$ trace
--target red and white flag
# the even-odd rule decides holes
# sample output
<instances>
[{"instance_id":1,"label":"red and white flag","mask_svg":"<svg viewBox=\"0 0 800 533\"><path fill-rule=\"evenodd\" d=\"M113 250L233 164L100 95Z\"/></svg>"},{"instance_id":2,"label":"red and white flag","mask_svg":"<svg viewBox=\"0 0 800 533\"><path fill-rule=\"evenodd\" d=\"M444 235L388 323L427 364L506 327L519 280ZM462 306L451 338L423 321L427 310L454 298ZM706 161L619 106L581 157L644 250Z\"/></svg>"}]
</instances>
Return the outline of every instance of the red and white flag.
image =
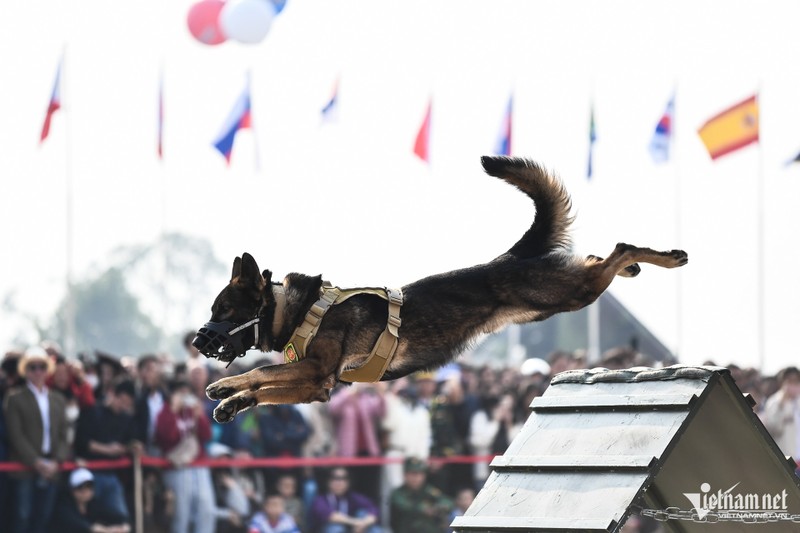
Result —
<instances>
[{"instance_id":1,"label":"red and white flag","mask_svg":"<svg viewBox=\"0 0 800 533\"><path fill-rule=\"evenodd\" d=\"M59 60L54 86L48 106L40 138L40 144L46 139L49 134L52 117L55 112L61 108L61 72L63 61L63 55L60 61Z\"/></svg>"}]
</instances>

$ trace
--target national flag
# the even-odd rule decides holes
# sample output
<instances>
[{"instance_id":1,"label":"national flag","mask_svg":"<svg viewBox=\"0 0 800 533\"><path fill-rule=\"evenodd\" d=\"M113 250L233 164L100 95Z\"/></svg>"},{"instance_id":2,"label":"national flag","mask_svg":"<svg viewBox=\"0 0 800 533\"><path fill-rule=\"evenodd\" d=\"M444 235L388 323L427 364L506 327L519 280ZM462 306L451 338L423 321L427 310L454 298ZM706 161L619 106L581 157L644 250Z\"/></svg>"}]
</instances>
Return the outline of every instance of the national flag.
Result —
<instances>
[{"instance_id":1,"label":"national flag","mask_svg":"<svg viewBox=\"0 0 800 533\"><path fill-rule=\"evenodd\" d=\"M593 171L593 147L596 140L597 140L594 113L594 108L592 103L590 110L589 140L589 149L587 171L587 179L591 179Z\"/></svg>"},{"instance_id":2,"label":"national flag","mask_svg":"<svg viewBox=\"0 0 800 533\"><path fill-rule=\"evenodd\" d=\"M416 136L414 147L414 153L421 159L426 162L430 163L430 133L431 123L432 99L429 99L425 116L422 124Z\"/></svg>"},{"instance_id":3,"label":"national flag","mask_svg":"<svg viewBox=\"0 0 800 533\"><path fill-rule=\"evenodd\" d=\"M239 129L251 128L251 104L249 82L249 78L244 89L236 101L232 110L225 121L221 130L214 142L213 145L226 159L229 165L235 136Z\"/></svg>"},{"instance_id":4,"label":"national flag","mask_svg":"<svg viewBox=\"0 0 800 533\"><path fill-rule=\"evenodd\" d=\"M757 94L719 113L707 121L699 128L698 133L713 160L755 142L759 141L759 108Z\"/></svg>"},{"instance_id":5,"label":"national flag","mask_svg":"<svg viewBox=\"0 0 800 533\"><path fill-rule=\"evenodd\" d=\"M163 74L162 72L159 79L158 98L158 110L157 133L157 152L158 158L163 160L163 136L164 114L163 89Z\"/></svg>"},{"instance_id":6,"label":"national flag","mask_svg":"<svg viewBox=\"0 0 800 533\"><path fill-rule=\"evenodd\" d=\"M334 84L331 97L322 109L321 114L323 122L335 122L338 118L339 105L338 104L339 78L337 78Z\"/></svg>"},{"instance_id":7,"label":"national flag","mask_svg":"<svg viewBox=\"0 0 800 533\"><path fill-rule=\"evenodd\" d=\"M511 156L512 140L512 124L513 102L513 94L509 99L500 130L500 133L495 151L497 155Z\"/></svg>"},{"instance_id":8,"label":"national flag","mask_svg":"<svg viewBox=\"0 0 800 533\"><path fill-rule=\"evenodd\" d=\"M49 101L47 110L40 137L40 144L46 139L49 133L52 117L55 112L61 108L61 73L63 61L63 55L57 67L56 76L51 96Z\"/></svg>"},{"instance_id":9,"label":"national flag","mask_svg":"<svg viewBox=\"0 0 800 533\"><path fill-rule=\"evenodd\" d=\"M656 127L649 146L649 151L654 162L659 164L669 161L670 149L673 137L674 107L674 94L668 102L665 110Z\"/></svg>"}]
</instances>

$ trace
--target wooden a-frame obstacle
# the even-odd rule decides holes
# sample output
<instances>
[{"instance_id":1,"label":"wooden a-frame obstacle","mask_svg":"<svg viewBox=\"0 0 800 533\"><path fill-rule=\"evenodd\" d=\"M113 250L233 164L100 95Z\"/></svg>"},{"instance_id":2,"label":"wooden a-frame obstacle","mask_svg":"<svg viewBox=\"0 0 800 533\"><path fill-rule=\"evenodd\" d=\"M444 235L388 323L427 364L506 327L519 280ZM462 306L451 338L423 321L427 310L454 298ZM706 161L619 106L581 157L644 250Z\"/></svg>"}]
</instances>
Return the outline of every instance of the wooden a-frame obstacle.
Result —
<instances>
[{"instance_id":1,"label":"wooden a-frame obstacle","mask_svg":"<svg viewBox=\"0 0 800 533\"><path fill-rule=\"evenodd\" d=\"M644 514L662 521L666 532L800 532L800 485L793 460L784 456L755 413L753 399L741 393L726 368L678 366L656 369L607 370L603 369L567 371L556 375L545 393L531 403L532 414L503 455L492 460L493 472L463 517L456 518L451 526L455 531L619 532L630 515Z\"/></svg>"}]
</instances>

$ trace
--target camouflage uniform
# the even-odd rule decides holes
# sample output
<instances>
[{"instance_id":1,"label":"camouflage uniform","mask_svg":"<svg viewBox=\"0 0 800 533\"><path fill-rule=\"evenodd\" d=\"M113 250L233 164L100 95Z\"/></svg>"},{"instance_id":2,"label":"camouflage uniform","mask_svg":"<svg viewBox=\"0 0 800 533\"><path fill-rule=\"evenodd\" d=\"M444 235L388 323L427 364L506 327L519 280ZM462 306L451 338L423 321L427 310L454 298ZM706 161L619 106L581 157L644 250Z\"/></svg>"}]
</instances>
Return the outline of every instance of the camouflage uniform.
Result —
<instances>
[{"instance_id":1,"label":"camouflage uniform","mask_svg":"<svg viewBox=\"0 0 800 533\"><path fill-rule=\"evenodd\" d=\"M390 522L393 533L442 533L449 530L449 514L453 507L453 503L438 489L429 485L423 486L420 490L414 491L404 485L392 492L390 499Z\"/></svg>"}]
</instances>

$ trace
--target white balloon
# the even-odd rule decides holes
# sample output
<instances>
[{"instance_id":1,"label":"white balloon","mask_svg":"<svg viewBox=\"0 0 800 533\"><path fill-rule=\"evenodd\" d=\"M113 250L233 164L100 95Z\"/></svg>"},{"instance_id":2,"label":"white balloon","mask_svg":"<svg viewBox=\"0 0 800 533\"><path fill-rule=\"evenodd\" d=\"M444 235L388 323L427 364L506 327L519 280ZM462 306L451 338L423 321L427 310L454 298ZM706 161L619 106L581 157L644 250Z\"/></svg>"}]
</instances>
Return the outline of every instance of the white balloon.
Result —
<instances>
[{"instance_id":1,"label":"white balloon","mask_svg":"<svg viewBox=\"0 0 800 533\"><path fill-rule=\"evenodd\" d=\"M228 0L220 13L220 24L226 36L231 39L247 44L257 44L265 38L276 15L276 11L273 3L262 0Z\"/></svg>"}]
</instances>

